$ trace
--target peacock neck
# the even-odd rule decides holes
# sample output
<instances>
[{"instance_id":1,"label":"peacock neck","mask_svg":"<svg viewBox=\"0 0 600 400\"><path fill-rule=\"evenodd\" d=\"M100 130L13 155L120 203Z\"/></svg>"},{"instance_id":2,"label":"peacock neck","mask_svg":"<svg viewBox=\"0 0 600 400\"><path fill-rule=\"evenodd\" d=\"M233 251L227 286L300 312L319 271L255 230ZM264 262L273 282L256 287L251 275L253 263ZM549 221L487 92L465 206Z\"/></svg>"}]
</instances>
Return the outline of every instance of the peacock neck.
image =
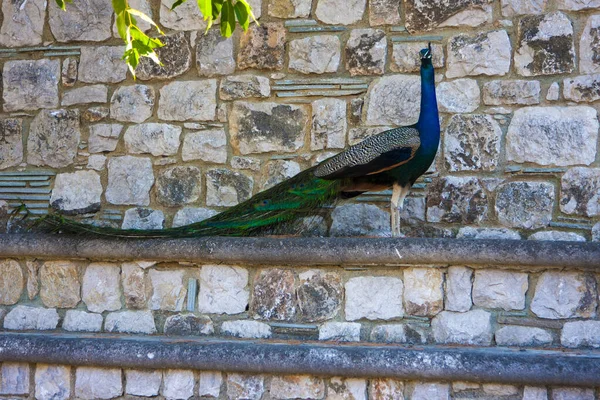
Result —
<instances>
[{"instance_id":1,"label":"peacock neck","mask_svg":"<svg viewBox=\"0 0 600 400\"><path fill-rule=\"evenodd\" d=\"M421 145L422 150L426 152L435 154L438 148L440 137L440 131L439 116L435 88L435 84L434 69L430 60L425 60L420 70L421 78L421 102L419 119L416 126L420 133Z\"/></svg>"}]
</instances>

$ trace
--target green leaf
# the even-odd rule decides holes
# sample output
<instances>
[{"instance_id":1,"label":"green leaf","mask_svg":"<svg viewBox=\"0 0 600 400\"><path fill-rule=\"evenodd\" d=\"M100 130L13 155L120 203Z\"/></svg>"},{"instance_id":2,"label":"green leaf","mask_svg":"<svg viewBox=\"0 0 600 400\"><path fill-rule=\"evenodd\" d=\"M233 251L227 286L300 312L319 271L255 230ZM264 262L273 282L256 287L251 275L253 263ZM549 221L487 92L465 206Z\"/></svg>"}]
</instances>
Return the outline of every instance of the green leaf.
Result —
<instances>
[{"instance_id":1,"label":"green leaf","mask_svg":"<svg viewBox=\"0 0 600 400\"><path fill-rule=\"evenodd\" d=\"M139 17L143 20L155 27L159 33L164 35L164 33L159 27L150 17L138 10L132 8L128 8L127 11L128 13Z\"/></svg>"},{"instance_id":2,"label":"green leaf","mask_svg":"<svg viewBox=\"0 0 600 400\"><path fill-rule=\"evenodd\" d=\"M178 0L172 5L171 10L172 11L177 7L182 4L186 2L188 0Z\"/></svg>"},{"instance_id":3,"label":"green leaf","mask_svg":"<svg viewBox=\"0 0 600 400\"><path fill-rule=\"evenodd\" d=\"M116 15L116 24L119 35L124 41L127 41L127 32L128 26L126 17L125 13L121 13Z\"/></svg>"},{"instance_id":4,"label":"green leaf","mask_svg":"<svg viewBox=\"0 0 600 400\"><path fill-rule=\"evenodd\" d=\"M198 7L203 16L205 21L206 20L212 18L212 7L211 0L197 0Z\"/></svg>"},{"instance_id":5,"label":"green leaf","mask_svg":"<svg viewBox=\"0 0 600 400\"><path fill-rule=\"evenodd\" d=\"M112 0L112 4L115 14L118 14L116 15L123 13L127 8L127 1L125 0Z\"/></svg>"},{"instance_id":6,"label":"green leaf","mask_svg":"<svg viewBox=\"0 0 600 400\"><path fill-rule=\"evenodd\" d=\"M260 25L257 20L252 11L252 8L246 0L239 0L237 1L245 5L249 15L252 20L258 25Z\"/></svg>"},{"instance_id":7,"label":"green leaf","mask_svg":"<svg viewBox=\"0 0 600 400\"><path fill-rule=\"evenodd\" d=\"M234 6L234 9L237 19L239 22L244 31L247 31L249 24L249 8L243 3L239 1L238 0Z\"/></svg>"},{"instance_id":8,"label":"green leaf","mask_svg":"<svg viewBox=\"0 0 600 400\"><path fill-rule=\"evenodd\" d=\"M72 3L72 0L56 0L57 5L64 11L66 11L66 3Z\"/></svg>"},{"instance_id":9,"label":"green leaf","mask_svg":"<svg viewBox=\"0 0 600 400\"><path fill-rule=\"evenodd\" d=\"M222 8L224 3L224 0L211 0L212 8L212 19L214 20L218 19L218 18L221 13Z\"/></svg>"},{"instance_id":10,"label":"green leaf","mask_svg":"<svg viewBox=\"0 0 600 400\"><path fill-rule=\"evenodd\" d=\"M221 22L220 27L221 35L226 38L230 37L235 29L235 14L233 5L230 0L225 0L222 7L221 16Z\"/></svg>"}]
</instances>

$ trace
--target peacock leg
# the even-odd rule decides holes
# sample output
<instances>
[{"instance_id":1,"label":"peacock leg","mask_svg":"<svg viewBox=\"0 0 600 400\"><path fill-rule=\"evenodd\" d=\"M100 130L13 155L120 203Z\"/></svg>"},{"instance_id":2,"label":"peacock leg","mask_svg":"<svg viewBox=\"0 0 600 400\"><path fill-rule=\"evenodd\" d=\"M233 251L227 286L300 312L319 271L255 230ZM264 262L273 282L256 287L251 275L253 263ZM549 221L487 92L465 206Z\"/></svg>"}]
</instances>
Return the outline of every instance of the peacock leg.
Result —
<instances>
[{"instance_id":1,"label":"peacock leg","mask_svg":"<svg viewBox=\"0 0 600 400\"><path fill-rule=\"evenodd\" d=\"M391 216L392 226L391 224L392 237L403 237L400 230L400 213L403 207L404 199L410 190L410 186L402 186L396 183L393 186L393 191L391 201Z\"/></svg>"}]
</instances>

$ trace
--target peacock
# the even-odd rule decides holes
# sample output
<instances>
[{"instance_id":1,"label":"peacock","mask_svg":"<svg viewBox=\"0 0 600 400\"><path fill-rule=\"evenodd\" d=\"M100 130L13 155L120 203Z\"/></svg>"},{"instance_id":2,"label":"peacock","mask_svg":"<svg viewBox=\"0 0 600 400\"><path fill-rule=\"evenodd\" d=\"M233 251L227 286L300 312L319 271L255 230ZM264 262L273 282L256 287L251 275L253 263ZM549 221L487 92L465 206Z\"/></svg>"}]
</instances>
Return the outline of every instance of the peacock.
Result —
<instances>
[{"instance_id":1,"label":"peacock","mask_svg":"<svg viewBox=\"0 0 600 400\"><path fill-rule=\"evenodd\" d=\"M399 211L402 207L405 197L416 180L428 170L436 155L440 138L440 127L436 96L431 44L420 52L421 102L418 122L413 125L391 129L370 137L340 153L278 184L223 212L203 221L180 227L160 230L121 229L95 226L68 219L58 214L51 214L39 220L41 224L48 225L57 231L75 233L89 233L114 237L148 238L156 237L243 236L253 236L276 231L277 227L292 223L314 214L322 207L343 199L353 198L365 192L392 189L391 210L393 236L400 236Z\"/></svg>"}]
</instances>

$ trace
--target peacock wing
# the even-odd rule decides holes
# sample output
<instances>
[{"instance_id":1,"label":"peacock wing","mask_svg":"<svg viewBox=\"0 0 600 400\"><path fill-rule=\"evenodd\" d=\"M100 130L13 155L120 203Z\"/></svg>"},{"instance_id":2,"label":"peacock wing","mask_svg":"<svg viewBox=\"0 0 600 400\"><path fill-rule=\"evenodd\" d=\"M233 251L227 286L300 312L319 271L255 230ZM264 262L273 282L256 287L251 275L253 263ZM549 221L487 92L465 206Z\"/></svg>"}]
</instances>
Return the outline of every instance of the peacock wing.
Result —
<instances>
[{"instance_id":1,"label":"peacock wing","mask_svg":"<svg viewBox=\"0 0 600 400\"><path fill-rule=\"evenodd\" d=\"M420 145L419 131L413 127L400 127L374 135L338 154L320 163L315 169L314 173L316 177L327 179L349 178L376 174L389 170L406 163L412 159Z\"/></svg>"}]
</instances>

